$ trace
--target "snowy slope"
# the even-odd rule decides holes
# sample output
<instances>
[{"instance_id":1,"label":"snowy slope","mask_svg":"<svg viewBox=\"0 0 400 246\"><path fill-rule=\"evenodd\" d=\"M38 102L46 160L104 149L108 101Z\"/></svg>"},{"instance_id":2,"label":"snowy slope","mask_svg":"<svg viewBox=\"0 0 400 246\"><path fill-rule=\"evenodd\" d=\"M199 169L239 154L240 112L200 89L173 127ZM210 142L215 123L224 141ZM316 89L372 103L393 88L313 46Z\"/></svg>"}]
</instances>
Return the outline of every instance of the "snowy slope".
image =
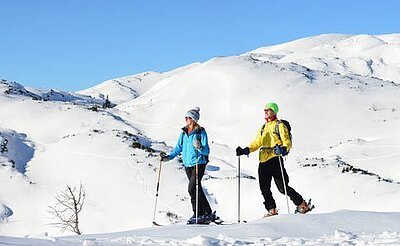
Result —
<instances>
[{"instance_id":1,"label":"snowy slope","mask_svg":"<svg viewBox=\"0 0 400 246\"><path fill-rule=\"evenodd\" d=\"M26 141L26 135L16 133L16 132L0 128L0 150L3 166L7 166L8 165L16 169L20 173L24 174L26 170L26 166L30 159L33 157L34 147L27 139Z\"/></svg>"},{"instance_id":2,"label":"snowy slope","mask_svg":"<svg viewBox=\"0 0 400 246\"><path fill-rule=\"evenodd\" d=\"M0 154L0 203L10 207L14 213L0 227L0 235L10 235L36 237L47 235L43 244L56 245L65 241L70 245L94 244L103 245L171 243L181 244L218 242L243 244L247 242L279 244L292 240L300 244L387 241L399 242L399 229L396 222L400 206L400 172L398 167L400 142L399 127L400 112L397 46L399 35L368 36L322 35L275 46L263 48L238 56L216 58L204 63L191 65L162 74L148 73L112 80L77 94L28 88L4 81L0 85L0 133L2 140L7 139L7 151ZM209 201L221 217L229 221L237 220L236 159L234 150L238 145L245 146L251 142L263 123L263 105L269 101L276 101L280 107L279 117L289 120L293 129L294 147L285 162L290 178L290 184L306 198L312 198L317 207L311 217L286 215L286 200L274 187L273 192L282 216L271 221L258 221L264 213L257 177L257 153L241 158L242 218L251 221L248 225L204 230L205 237L198 237L200 233L184 226L171 226L164 230L146 229L123 233L58 239L52 236L62 235L58 229L51 227L47 208L53 204L55 195L68 185L84 184L88 198L81 219L82 230L86 234L126 231L150 226L159 164L157 156L159 150L170 151L175 144L184 122L184 113L195 104L201 108L199 123L208 130L212 158L203 181ZM191 215L185 175L180 162L176 159L163 165L156 221L165 224L181 224ZM310 60L311 53L318 60L337 56L348 64L350 57L360 59L384 59L386 68L382 70L374 68L370 74L358 71L362 66L346 66L346 70L339 70L336 63L327 63L326 67L311 66L316 63L299 62ZM98 94L109 95L110 100L118 104L115 108L103 110L99 107L103 101ZM10 165L18 149L26 154L18 162L24 169ZM36 241L0 237L0 242L26 243L33 245ZM304 220L308 221L315 234L306 234L301 230ZM70 100L57 100L68 94L78 97ZM338 45L346 41L359 40L351 45ZM95 242L82 240L89 237L97 238ZM327 49L333 43L341 49ZM44 101L47 92L54 96ZM370 212L345 211L341 209L360 210ZM265 231L258 229L266 227L272 231ZM317 46L320 52L311 52ZM279 230L272 229L280 224ZM168 233L175 235L167 238Z\"/></svg>"},{"instance_id":3,"label":"snowy slope","mask_svg":"<svg viewBox=\"0 0 400 246\"><path fill-rule=\"evenodd\" d=\"M400 91L398 86L390 82L374 78L323 72L309 69L299 65L267 62L256 60L249 56L240 56L214 59L185 72L179 78L161 81L145 94L133 101L117 106L122 116L137 124L140 129L154 139L165 139L168 145L174 146L184 114L191 105L200 105L202 115L200 123L208 129L211 145L211 164L225 170L230 170L230 177L234 176L234 169L237 161L233 153L236 146L249 144L263 123L263 106L268 100L276 101L281 107L280 117L290 120L294 130L294 148L287 161L287 167L291 173L291 183L306 197L324 197L318 200L318 207L321 212L335 211L338 207L378 211L394 211L400 207L399 200L395 199L390 203L382 204L382 200L398 196L400 176L396 162L398 158L399 138L393 134L398 128L400 102L396 98ZM225 191L234 182L205 182L209 191L223 200L218 202L218 208L225 217L232 218L235 214L228 195ZM263 212L256 182L249 181L248 187L250 196L248 217L254 219ZM253 154L250 159L244 158L243 171L252 176L257 176L257 154ZM353 171L362 174L363 170L372 174L352 175ZM208 172L214 177L219 172ZM369 196L372 188L374 196ZM175 100L169 99L172 93Z\"/></svg>"},{"instance_id":4,"label":"snowy slope","mask_svg":"<svg viewBox=\"0 0 400 246\"><path fill-rule=\"evenodd\" d=\"M56 238L44 235L40 239L28 238L22 238L0 237L0 245L41 245L45 246L56 245L69 245L74 246L85 245L173 245L288 245L400 245L399 223L400 213L378 213L343 210L329 214L312 214L304 216L294 215L284 215L265 220L259 220L244 224L237 224L218 226L192 226L180 225L150 228L114 233Z\"/></svg>"},{"instance_id":5,"label":"snowy slope","mask_svg":"<svg viewBox=\"0 0 400 246\"><path fill-rule=\"evenodd\" d=\"M149 210L138 215L136 211L152 206L152 195L155 185L150 177L155 175L157 160L152 148L164 148L163 145L148 139L122 119L100 109L92 110L92 104L84 105L68 102L32 100L24 95L15 95L3 94L0 98L0 130L3 140L7 139L7 151L1 154L0 184L0 202L14 210L14 215L8 219L8 223L0 225L2 233L21 235L40 233L44 230L53 233L59 233L58 228L53 228L48 224L53 222L48 213L48 207L54 204L54 196L68 185L77 185L82 181L88 195L86 207L81 223L83 228L90 232L121 230L134 227L144 227L153 213ZM9 161L14 160L18 163L16 157L23 159L22 168L14 167ZM20 151L26 154L26 159L12 154ZM165 172L177 172L174 166ZM178 198L165 199L171 203ZM183 188L178 194L186 195ZM175 207L183 207L184 203ZM120 219L125 214L125 220ZM112 182L115 178L119 182ZM23 146L28 149L23 151Z\"/></svg>"},{"instance_id":6,"label":"snowy slope","mask_svg":"<svg viewBox=\"0 0 400 246\"><path fill-rule=\"evenodd\" d=\"M109 80L102 83L91 88L80 91L78 93L91 96L97 98L104 98L108 95L110 100L115 103L118 104L135 99L136 98L143 94L161 80L172 77L177 74L179 74L188 69L197 65L197 62L168 72L162 73L152 72L152 71L141 73L136 75L123 77Z\"/></svg>"}]
</instances>

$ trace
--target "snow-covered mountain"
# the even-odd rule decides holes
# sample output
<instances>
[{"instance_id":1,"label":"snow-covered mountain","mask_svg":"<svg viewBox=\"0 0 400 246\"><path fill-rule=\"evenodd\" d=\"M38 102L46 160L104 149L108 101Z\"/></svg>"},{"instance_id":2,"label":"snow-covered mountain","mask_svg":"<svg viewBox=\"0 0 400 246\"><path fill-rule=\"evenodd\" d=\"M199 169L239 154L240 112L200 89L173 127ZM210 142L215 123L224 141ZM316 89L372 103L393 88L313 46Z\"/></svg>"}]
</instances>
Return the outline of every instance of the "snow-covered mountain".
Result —
<instances>
[{"instance_id":1,"label":"snow-covered mountain","mask_svg":"<svg viewBox=\"0 0 400 246\"><path fill-rule=\"evenodd\" d=\"M78 92L78 93L92 96L96 98L105 98L107 95L114 102L120 104L120 103L130 101L138 97L143 94L161 80L166 79L175 75L178 75L184 71L196 65L198 63L194 63L168 72L163 73L153 72L152 71L141 73L136 75L123 77L109 80L102 83L91 88L84 90Z\"/></svg>"},{"instance_id":2,"label":"snow-covered mountain","mask_svg":"<svg viewBox=\"0 0 400 246\"><path fill-rule=\"evenodd\" d=\"M33 100L45 101L62 102L67 102L75 104L87 105L95 105L102 106L104 102L104 98L96 98L82 94L75 93L71 92L65 92L51 89L31 88L26 88L22 85L15 82L9 81L2 79L0 82L0 92L8 97L22 96L24 98L29 98Z\"/></svg>"},{"instance_id":3,"label":"snow-covered mountain","mask_svg":"<svg viewBox=\"0 0 400 246\"><path fill-rule=\"evenodd\" d=\"M400 34L391 34L389 35L322 35L314 37L301 39L283 44L267 47L257 49L248 53L259 59L281 63L294 63L302 65L315 70L328 71L335 72L346 75L351 75L356 74L368 77L376 77L380 79L391 81L400 84Z\"/></svg>"},{"instance_id":4,"label":"snow-covered mountain","mask_svg":"<svg viewBox=\"0 0 400 246\"><path fill-rule=\"evenodd\" d=\"M237 219L236 158L234 150L238 145L245 146L251 142L263 123L263 108L266 102L275 101L280 107L279 117L291 121L294 147L284 164L289 173L291 185L306 198L312 198L317 207L310 223L322 223L340 231L343 226L332 218L343 216L343 212L334 212L344 209L369 211L362 216L375 220L375 212L385 217L387 212L394 212L393 217L399 217L400 199L400 170L397 164L400 159L400 99L399 34L387 35L321 35L274 46L262 48L237 56L215 58L203 63L197 63L165 73L150 72L111 80L78 93L69 93L25 88L21 85L3 80L0 84L0 143L4 150L0 155L0 203L14 211L0 226L0 235L61 235L52 225L47 210L54 202L55 194L69 185L84 184L87 195L86 204L81 216L81 226L84 233L102 233L128 230L150 226L155 195L157 172L160 164L157 158L158 151L169 151L175 145L187 110L195 105L200 107L200 124L207 129L211 150L211 158L203 183L212 206L222 218L231 222ZM161 224L180 223L191 215L185 174L178 159L163 164L157 219ZM257 179L257 154L241 158L242 218L250 222L246 226L236 229L249 232L269 223L256 220L265 214ZM288 237L299 237L296 226L301 227L302 219L295 215L284 215L273 220L280 224L293 218L295 222L289 225ZM380 235L386 230L399 243L400 229L388 220L382 226L369 228L366 233L375 230ZM274 189L274 195L282 215L286 213L286 199ZM125 235L156 237L157 231L148 229L130 232ZM116 107L105 109L101 107L107 94ZM348 211L349 217L356 221L358 212ZM304 236L319 237L331 231L319 230L320 234ZM282 238L282 234L270 231L268 235ZM176 231L184 232L191 229L177 226ZM346 224L348 230L353 231L357 226ZM342 234L338 236L353 238L350 234ZM262 243L257 235L253 242ZM136 238L132 243L145 243ZM62 94L69 100L59 100ZM82 243L82 238L71 243Z\"/></svg>"}]
</instances>

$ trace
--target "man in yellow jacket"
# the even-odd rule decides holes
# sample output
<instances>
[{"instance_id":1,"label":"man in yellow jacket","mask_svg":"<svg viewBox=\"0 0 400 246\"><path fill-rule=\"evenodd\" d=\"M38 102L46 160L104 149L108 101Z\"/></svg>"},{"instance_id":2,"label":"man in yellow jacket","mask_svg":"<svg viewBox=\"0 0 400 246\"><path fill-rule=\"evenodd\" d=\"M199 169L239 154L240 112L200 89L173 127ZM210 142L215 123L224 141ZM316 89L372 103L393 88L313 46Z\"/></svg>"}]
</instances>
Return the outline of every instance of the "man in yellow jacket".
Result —
<instances>
[{"instance_id":1,"label":"man in yellow jacket","mask_svg":"<svg viewBox=\"0 0 400 246\"><path fill-rule=\"evenodd\" d=\"M287 155L292 145L292 144L289 132L285 124L278 120L277 115L279 109L276 103L271 102L266 104L264 110L266 122L262 127L257 135L256 139L246 148L237 147L236 152L236 156L246 155L259 149L259 169L258 167L259 183L260 189L265 201L264 202L265 207L268 212L264 217L272 216L278 214L275 201L272 195L271 188L271 182L273 177L278 190L283 194L285 194L285 185L287 190L287 194L297 207L297 211L304 213L308 212L310 209L308 205L304 200L301 195L292 188L288 186L289 178L287 173L283 165L283 156ZM283 176L281 170L280 163L282 164Z\"/></svg>"}]
</instances>

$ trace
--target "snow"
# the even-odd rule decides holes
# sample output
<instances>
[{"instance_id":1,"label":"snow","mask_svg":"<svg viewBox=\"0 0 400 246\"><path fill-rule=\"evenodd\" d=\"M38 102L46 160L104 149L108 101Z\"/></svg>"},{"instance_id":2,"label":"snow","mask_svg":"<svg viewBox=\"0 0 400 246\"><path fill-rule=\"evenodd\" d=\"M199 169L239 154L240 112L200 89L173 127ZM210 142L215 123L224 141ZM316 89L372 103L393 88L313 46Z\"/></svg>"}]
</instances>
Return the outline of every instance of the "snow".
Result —
<instances>
[{"instance_id":1,"label":"snow","mask_svg":"<svg viewBox=\"0 0 400 246\"><path fill-rule=\"evenodd\" d=\"M4 129L0 133L0 151L2 154L1 158L6 158L2 163L7 163L7 162L19 172L23 174L25 173L27 163L33 158L34 149L31 143L26 140L26 134L19 134L13 131L8 131Z\"/></svg>"},{"instance_id":2,"label":"snow","mask_svg":"<svg viewBox=\"0 0 400 246\"><path fill-rule=\"evenodd\" d=\"M213 225L209 226L199 225L188 226L180 225L157 227L114 233L64 237L56 238L43 235L40 239L0 237L0 245L19 243L26 245L144 245L246 245L250 244L261 245L358 245L396 245L400 243L399 225L400 213L377 213L345 210L341 210L333 213L301 215L283 215L266 219L257 220L247 223L227 225Z\"/></svg>"},{"instance_id":3,"label":"snow","mask_svg":"<svg viewBox=\"0 0 400 246\"><path fill-rule=\"evenodd\" d=\"M399 136L400 116L398 55L400 35L342 35L336 34L311 37L279 45L261 48L238 56L214 58L206 62L193 64L165 73L148 72L136 75L113 79L78 93L24 87L20 84L4 80L0 82L0 206L0 245L124 245L128 244L225 245L235 244L308 245L400 244L399 227L400 207ZM249 223L214 226L186 226L185 221L192 214L187 188L187 179L178 159L160 164L157 156L160 151L170 151L176 143L187 110L195 106L200 106L200 124L206 128L209 138L211 151L210 160L202 182L211 205L223 219L229 222L237 221L237 159L234 150L238 145L243 147L251 142L263 123L263 107L267 101L276 101L280 108L279 118L288 120L292 127L294 147L285 161L291 184L305 199L311 198L316 207L311 214L303 215L287 214L285 197L272 185L280 216L260 220L265 211L258 185L256 153L241 158L241 218ZM47 208L55 204L55 195L70 185L78 185L81 181L87 193L86 203L80 217L80 227L85 235L77 236L54 227ZM161 166L161 182L155 221L167 226L151 227L157 175ZM108 95L115 108L102 109L104 98ZM290 211L296 209L291 202Z\"/></svg>"},{"instance_id":4,"label":"snow","mask_svg":"<svg viewBox=\"0 0 400 246\"><path fill-rule=\"evenodd\" d=\"M248 53L253 55L259 59L270 60L279 63L296 63L312 69L324 71L330 71L348 75L351 74L357 74L368 77L376 77L384 80L388 80L400 84L400 57L400 44L398 34L386 35L351 35L325 34L321 35L302 39L283 44L267 47L257 49Z\"/></svg>"},{"instance_id":5,"label":"snow","mask_svg":"<svg viewBox=\"0 0 400 246\"><path fill-rule=\"evenodd\" d=\"M125 102L130 101L138 97L143 94L151 88L162 79L166 79L182 72L196 65L195 63L167 72L163 73L159 73L151 71L146 72L136 75L123 77L115 79L108 80L102 83L91 88L90 88L77 92L81 94L88 95L97 98L103 98L108 95L110 99L114 102L118 104Z\"/></svg>"},{"instance_id":6,"label":"snow","mask_svg":"<svg viewBox=\"0 0 400 246\"><path fill-rule=\"evenodd\" d=\"M1 203L0 204L0 221L3 222L9 217L12 216L13 212L10 208L5 205Z\"/></svg>"}]
</instances>

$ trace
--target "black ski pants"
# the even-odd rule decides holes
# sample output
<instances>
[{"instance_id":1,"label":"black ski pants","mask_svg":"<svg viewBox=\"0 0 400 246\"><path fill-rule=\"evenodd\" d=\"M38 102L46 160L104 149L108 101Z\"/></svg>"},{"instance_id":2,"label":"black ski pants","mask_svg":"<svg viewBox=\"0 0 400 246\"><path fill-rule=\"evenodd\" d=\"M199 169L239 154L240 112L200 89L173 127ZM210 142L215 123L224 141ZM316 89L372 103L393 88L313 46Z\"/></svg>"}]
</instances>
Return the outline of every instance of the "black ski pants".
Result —
<instances>
[{"instance_id":1,"label":"black ski pants","mask_svg":"<svg viewBox=\"0 0 400 246\"><path fill-rule=\"evenodd\" d=\"M271 182L273 178L278 189L280 193L285 194L284 186L284 182L282 176L282 174L278 157L275 157L267 161L259 164L258 172L259 178L259 184L262 194L264 198L264 204L266 209L269 210L277 207L271 191ZM279 157L281 161L286 184L287 194L296 206L300 205L303 200L302 196L289 186L288 187L289 178L284 166L283 158Z\"/></svg>"},{"instance_id":2,"label":"black ski pants","mask_svg":"<svg viewBox=\"0 0 400 246\"><path fill-rule=\"evenodd\" d=\"M212 211L201 185L201 180L203 176L205 171L206 165L202 164L198 164L198 199L199 197L198 206L198 214L199 216L212 213ZM196 209L196 166L192 166L194 167L185 167L186 174L189 180L188 189L189 195L190 193L192 208L195 215Z\"/></svg>"}]
</instances>

